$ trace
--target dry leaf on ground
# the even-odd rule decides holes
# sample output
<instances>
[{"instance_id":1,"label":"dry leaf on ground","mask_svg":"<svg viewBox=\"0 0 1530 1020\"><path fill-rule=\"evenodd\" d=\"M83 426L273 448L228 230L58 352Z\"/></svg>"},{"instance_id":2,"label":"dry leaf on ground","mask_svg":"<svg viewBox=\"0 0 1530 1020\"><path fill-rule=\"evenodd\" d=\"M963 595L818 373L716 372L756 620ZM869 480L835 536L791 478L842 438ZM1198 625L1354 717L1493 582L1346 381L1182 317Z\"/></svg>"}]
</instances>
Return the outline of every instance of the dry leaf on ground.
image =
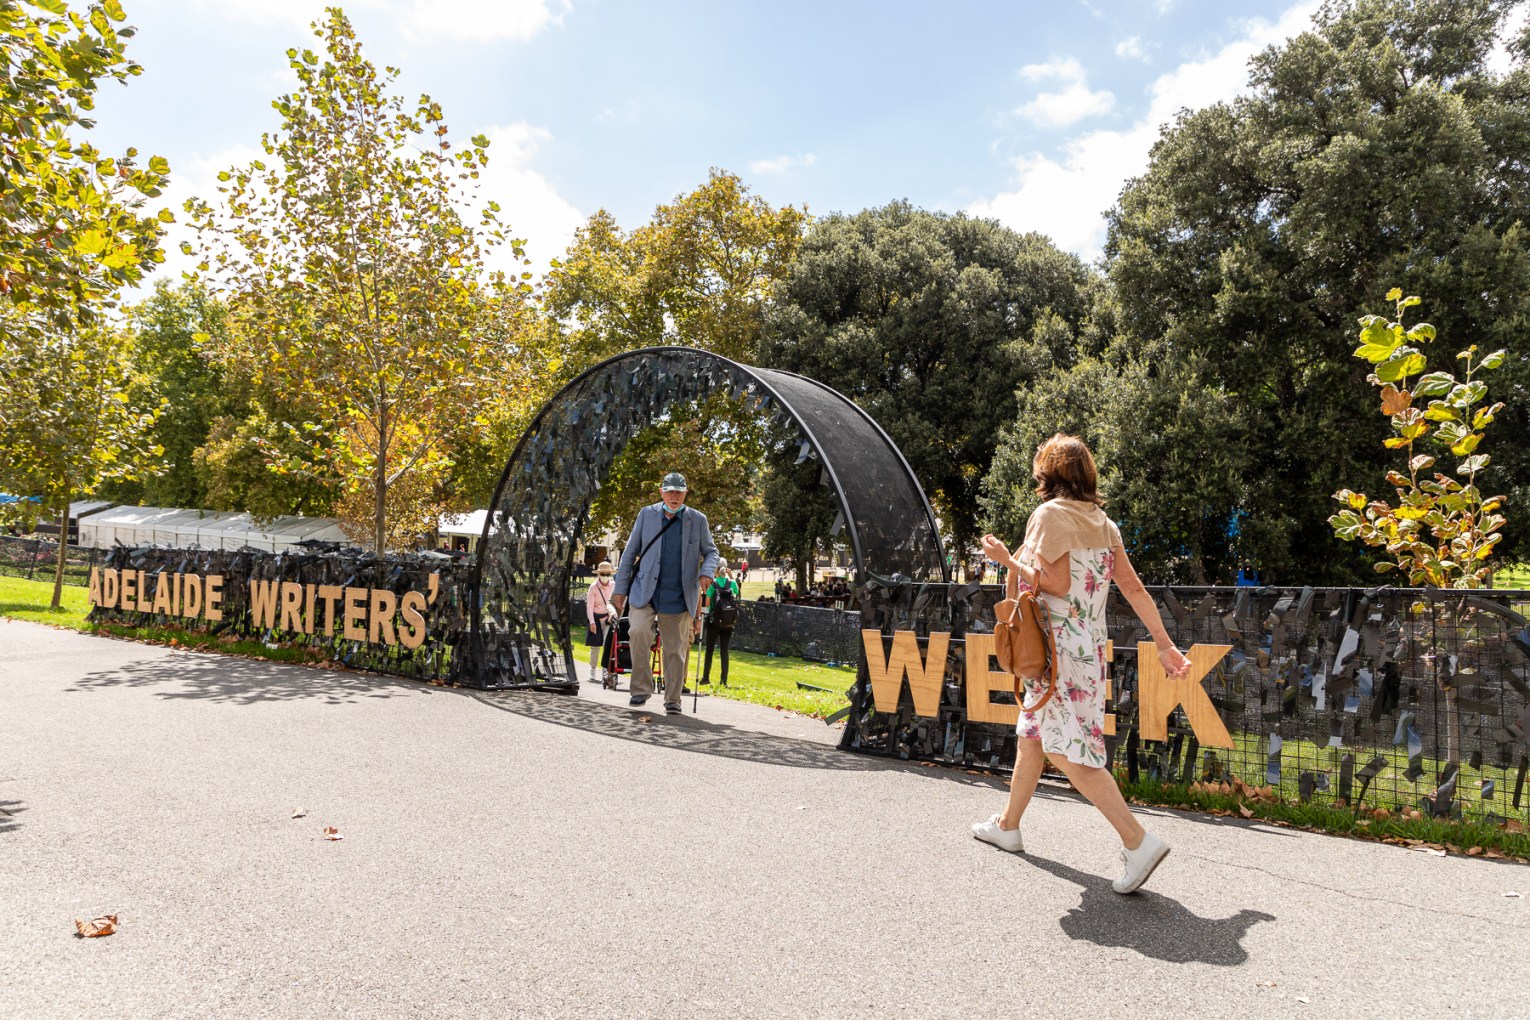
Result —
<instances>
[{"instance_id":1,"label":"dry leaf on ground","mask_svg":"<svg viewBox=\"0 0 1530 1020\"><path fill-rule=\"evenodd\" d=\"M1239 813L1245 818L1253 817L1254 812L1245 805L1240 803L1238 806Z\"/></svg>"},{"instance_id":2,"label":"dry leaf on ground","mask_svg":"<svg viewBox=\"0 0 1530 1020\"><path fill-rule=\"evenodd\" d=\"M110 935L115 932L118 919L117 914L99 916L88 922L83 922L76 918L75 922L78 936L84 938L92 938Z\"/></svg>"},{"instance_id":3,"label":"dry leaf on ground","mask_svg":"<svg viewBox=\"0 0 1530 1020\"><path fill-rule=\"evenodd\" d=\"M337 841L345 838L339 832L337 828L332 826L328 826L324 828L323 833L326 840Z\"/></svg>"},{"instance_id":4,"label":"dry leaf on ground","mask_svg":"<svg viewBox=\"0 0 1530 1020\"><path fill-rule=\"evenodd\" d=\"M305 808L300 807L294 809L291 817L295 819L303 817L307 815L309 811Z\"/></svg>"}]
</instances>

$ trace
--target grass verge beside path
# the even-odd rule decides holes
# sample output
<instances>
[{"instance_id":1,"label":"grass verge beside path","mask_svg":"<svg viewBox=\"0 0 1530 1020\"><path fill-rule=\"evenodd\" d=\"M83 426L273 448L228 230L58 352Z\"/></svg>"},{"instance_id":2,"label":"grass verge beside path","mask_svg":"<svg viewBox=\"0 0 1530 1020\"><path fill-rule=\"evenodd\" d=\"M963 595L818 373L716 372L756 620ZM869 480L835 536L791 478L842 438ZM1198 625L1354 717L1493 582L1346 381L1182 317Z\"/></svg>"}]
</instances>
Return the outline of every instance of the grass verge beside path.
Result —
<instances>
[{"instance_id":1,"label":"grass verge beside path","mask_svg":"<svg viewBox=\"0 0 1530 1020\"><path fill-rule=\"evenodd\" d=\"M0 577L0 616L48 624L86 632L92 631L92 626L84 619L90 608L86 588L65 584L62 589L60 610L51 610L53 582Z\"/></svg>"},{"instance_id":2,"label":"grass verge beside path","mask_svg":"<svg viewBox=\"0 0 1530 1020\"><path fill-rule=\"evenodd\" d=\"M778 709L819 718L832 714L848 704L844 693L856 679L855 667L833 667L798 659L735 651L730 654L729 687L721 687L718 657L715 653L711 675L712 684L701 688L703 693L727 699L765 705ZM696 675L704 648L699 645L692 653L690 676ZM824 691L799 688L799 683L828 690Z\"/></svg>"}]
</instances>

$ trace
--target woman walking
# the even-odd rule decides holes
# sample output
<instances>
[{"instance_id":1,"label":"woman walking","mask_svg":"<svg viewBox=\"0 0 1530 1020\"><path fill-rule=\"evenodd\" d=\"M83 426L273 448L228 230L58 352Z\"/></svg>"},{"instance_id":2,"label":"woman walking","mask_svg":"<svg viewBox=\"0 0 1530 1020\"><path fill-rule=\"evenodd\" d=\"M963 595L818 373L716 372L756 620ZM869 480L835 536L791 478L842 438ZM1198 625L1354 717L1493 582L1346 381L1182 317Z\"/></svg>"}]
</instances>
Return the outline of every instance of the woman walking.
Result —
<instances>
[{"instance_id":1,"label":"woman walking","mask_svg":"<svg viewBox=\"0 0 1530 1020\"><path fill-rule=\"evenodd\" d=\"M1167 844L1136 821L1119 790L1107 760L1103 733L1107 594L1112 579L1153 638L1161 664L1171 676L1183 676L1191 665L1169 638L1158 611L1127 557L1116 525L1101 510L1094 459L1082 439L1057 434L1037 449L1032 472L1043 502L1028 520L1023 546L1013 557L1004 543L990 534L983 537L984 553L1005 570L1007 595L1016 597L1020 583L1037 592L1050 614L1059 660L1055 694L1037 712L1021 708L1017 725L1018 749L1008 803L1003 811L971 827L975 837L1011 852L1023 852L1020 823L1048 759L1101 811L1122 839L1123 874L1112 885L1118 894L1139 889L1170 850Z\"/></svg>"},{"instance_id":2,"label":"woman walking","mask_svg":"<svg viewBox=\"0 0 1530 1020\"><path fill-rule=\"evenodd\" d=\"M612 616L611 597L614 593L614 567L608 559L600 563L596 569L596 579L589 587L586 597L588 628L585 641L590 650L590 681L604 684L606 679L601 670L602 652L608 636Z\"/></svg>"}]
</instances>

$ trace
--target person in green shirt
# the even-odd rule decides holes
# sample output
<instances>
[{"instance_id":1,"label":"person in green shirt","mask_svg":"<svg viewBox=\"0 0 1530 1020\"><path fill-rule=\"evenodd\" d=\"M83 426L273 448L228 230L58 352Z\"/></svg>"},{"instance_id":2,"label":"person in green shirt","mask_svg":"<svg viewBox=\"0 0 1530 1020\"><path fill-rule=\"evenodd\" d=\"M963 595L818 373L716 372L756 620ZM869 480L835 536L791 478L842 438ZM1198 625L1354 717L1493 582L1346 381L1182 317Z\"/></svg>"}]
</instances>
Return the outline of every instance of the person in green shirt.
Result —
<instances>
[{"instance_id":1,"label":"person in green shirt","mask_svg":"<svg viewBox=\"0 0 1530 1020\"><path fill-rule=\"evenodd\" d=\"M738 617L741 592L738 582L733 580L725 562L720 560L715 577L703 596L702 605L705 615L703 636L705 644L702 685L709 685L714 647L720 644L720 686L728 686L729 646Z\"/></svg>"}]
</instances>

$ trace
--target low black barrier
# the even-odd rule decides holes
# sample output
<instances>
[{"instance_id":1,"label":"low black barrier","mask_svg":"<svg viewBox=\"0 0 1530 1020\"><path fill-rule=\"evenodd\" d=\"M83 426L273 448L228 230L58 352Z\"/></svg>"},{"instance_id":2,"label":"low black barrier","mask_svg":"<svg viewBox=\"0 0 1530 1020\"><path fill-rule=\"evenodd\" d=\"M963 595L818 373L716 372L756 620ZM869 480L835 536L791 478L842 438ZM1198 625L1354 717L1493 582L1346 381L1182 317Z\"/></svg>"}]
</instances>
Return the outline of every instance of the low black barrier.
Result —
<instances>
[{"instance_id":1,"label":"low black barrier","mask_svg":"<svg viewBox=\"0 0 1530 1020\"><path fill-rule=\"evenodd\" d=\"M1186 681L1168 680L1152 655L1139 665L1138 642L1151 640L1124 600L1112 589L1107 620L1114 653L1106 729L1108 754L1129 780L1153 778L1172 783L1233 781L1270 788L1287 799L1419 810L1438 817L1529 817L1526 780L1530 765L1530 630L1522 613L1530 592L1289 588L1164 588L1152 590L1172 639L1204 665ZM855 751L997 770L1011 768L1016 748L1014 696L992 657L992 604L1003 595L998 587L928 585L870 589L862 613L868 656L862 658L842 747Z\"/></svg>"},{"instance_id":2,"label":"low black barrier","mask_svg":"<svg viewBox=\"0 0 1530 1020\"><path fill-rule=\"evenodd\" d=\"M0 576L9 576L32 580L52 581L55 576L58 553L58 542L45 539L26 539L9 536L0 536ZM105 551L89 548L82 548L71 545L66 551L64 584L83 586L87 583L90 570L104 561Z\"/></svg>"},{"instance_id":3,"label":"low black barrier","mask_svg":"<svg viewBox=\"0 0 1530 1020\"><path fill-rule=\"evenodd\" d=\"M255 550L180 550L118 546L91 575L92 621L147 627L163 625L311 650L314 658L378 672L424 679L449 677L455 648L466 634L470 568L438 554L387 556L323 551L274 553Z\"/></svg>"},{"instance_id":4,"label":"low black barrier","mask_svg":"<svg viewBox=\"0 0 1530 1020\"><path fill-rule=\"evenodd\" d=\"M860 616L858 612L777 603L770 601L744 601L739 604L740 611L731 645L733 650L798 658L816 662L853 663L859 660L861 653ZM574 627L583 628L587 619L583 597L572 600L570 618Z\"/></svg>"}]
</instances>

